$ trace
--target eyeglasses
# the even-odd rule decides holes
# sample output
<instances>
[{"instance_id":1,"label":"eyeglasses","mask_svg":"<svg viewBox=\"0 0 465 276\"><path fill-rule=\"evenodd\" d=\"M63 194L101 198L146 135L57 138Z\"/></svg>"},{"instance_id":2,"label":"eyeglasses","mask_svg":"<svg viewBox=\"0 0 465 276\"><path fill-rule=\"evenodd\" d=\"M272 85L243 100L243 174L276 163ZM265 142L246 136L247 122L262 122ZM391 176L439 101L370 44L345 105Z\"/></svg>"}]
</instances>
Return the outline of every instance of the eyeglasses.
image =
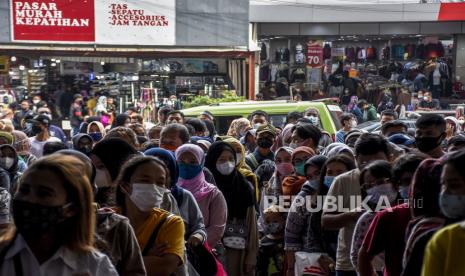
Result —
<instances>
[{"instance_id":1,"label":"eyeglasses","mask_svg":"<svg viewBox=\"0 0 465 276\"><path fill-rule=\"evenodd\" d=\"M367 190L373 187L385 184L391 183L391 180L388 178L383 178L385 179L380 179L373 182L370 182L364 183L361 185L362 189Z\"/></svg>"}]
</instances>

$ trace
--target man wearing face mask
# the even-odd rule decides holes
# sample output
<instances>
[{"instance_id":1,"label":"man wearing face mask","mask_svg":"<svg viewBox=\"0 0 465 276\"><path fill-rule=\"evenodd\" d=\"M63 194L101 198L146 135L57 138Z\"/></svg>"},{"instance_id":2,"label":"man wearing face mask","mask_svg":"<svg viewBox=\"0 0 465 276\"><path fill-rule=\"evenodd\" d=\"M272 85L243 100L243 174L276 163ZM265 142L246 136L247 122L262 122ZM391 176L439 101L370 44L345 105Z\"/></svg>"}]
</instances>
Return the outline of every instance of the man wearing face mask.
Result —
<instances>
[{"instance_id":1,"label":"man wearing face mask","mask_svg":"<svg viewBox=\"0 0 465 276\"><path fill-rule=\"evenodd\" d=\"M270 150L275 140L276 136L276 129L271 125L266 125L262 125L257 129L256 134L257 147L254 152L250 153L246 156L246 163L253 171L265 160L274 160L274 153Z\"/></svg>"},{"instance_id":2,"label":"man wearing face mask","mask_svg":"<svg viewBox=\"0 0 465 276\"><path fill-rule=\"evenodd\" d=\"M22 129L21 123L22 121L27 115L32 116L33 116L33 112L30 108L29 100L25 99L21 101L21 109L15 113L13 118L13 122L15 129Z\"/></svg>"},{"instance_id":3,"label":"man wearing face mask","mask_svg":"<svg viewBox=\"0 0 465 276\"><path fill-rule=\"evenodd\" d=\"M315 127L320 127L320 117L318 109L311 107L309 108L307 108L304 113L304 118L308 119L312 125L317 126Z\"/></svg>"},{"instance_id":4,"label":"man wearing face mask","mask_svg":"<svg viewBox=\"0 0 465 276\"><path fill-rule=\"evenodd\" d=\"M257 130L260 126L265 125L267 125L269 122L269 116L265 111L257 110L250 115L251 126L252 124L253 128Z\"/></svg>"},{"instance_id":5,"label":"man wearing face mask","mask_svg":"<svg viewBox=\"0 0 465 276\"><path fill-rule=\"evenodd\" d=\"M61 142L60 139L51 136L49 130L50 120L47 116L43 115L37 115L32 119L27 122L32 123L31 134L34 136L29 138L31 145L31 153L38 158L42 157L43 153L43 148L46 142Z\"/></svg>"},{"instance_id":6,"label":"man wearing face mask","mask_svg":"<svg viewBox=\"0 0 465 276\"><path fill-rule=\"evenodd\" d=\"M59 139L65 144L67 143L67 139L65 134L61 128L55 125L51 124L50 124L49 128L50 134L52 137L55 137ZM38 114L41 115L47 116L50 120L52 123L53 121L52 114L50 109L47 107L42 107L38 109Z\"/></svg>"},{"instance_id":7,"label":"man wearing face mask","mask_svg":"<svg viewBox=\"0 0 465 276\"><path fill-rule=\"evenodd\" d=\"M428 155L433 158L440 158L445 154L441 146L442 143L445 138L446 122L444 118L439 115L435 114L425 114L420 117L416 122L416 130L415 137L416 145L419 151Z\"/></svg>"}]
</instances>

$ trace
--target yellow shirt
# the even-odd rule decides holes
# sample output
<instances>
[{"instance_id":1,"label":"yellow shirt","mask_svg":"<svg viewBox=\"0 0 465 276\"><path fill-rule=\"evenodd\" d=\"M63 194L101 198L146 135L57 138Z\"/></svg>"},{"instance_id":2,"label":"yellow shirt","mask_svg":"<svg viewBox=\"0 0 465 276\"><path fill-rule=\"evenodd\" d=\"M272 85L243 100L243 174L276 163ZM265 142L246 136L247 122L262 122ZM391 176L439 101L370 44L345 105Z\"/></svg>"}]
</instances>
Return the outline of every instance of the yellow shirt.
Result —
<instances>
[{"instance_id":1,"label":"yellow shirt","mask_svg":"<svg viewBox=\"0 0 465 276\"><path fill-rule=\"evenodd\" d=\"M135 230L136 237L142 251L147 244L155 228L163 217L167 215L172 215L166 219L161 227L155 240L155 244L160 244L164 242L168 242L168 247L166 250L166 254L173 254L179 257L182 262L184 259L184 251L185 247L184 234L184 223L181 217L172 214L162 209L154 208L152 212L152 216L147 219L145 223Z\"/></svg>"},{"instance_id":2,"label":"yellow shirt","mask_svg":"<svg viewBox=\"0 0 465 276\"><path fill-rule=\"evenodd\" d=\"M87 107L88 111L90 114L94 114L95 108L96 108L97 102L94 98L92 98L87 101Z\"/></svg>"},{"instance_id":3,"label":"yellow shirt","mask_svg":"<svg viewBox=\"0 0 465 276\"><path fill-rule=\"evenodd\" d=\"M444 228L437 232L430 240L426 248L423 265L422 276L444 275L451 276L461 276L465 275L465 260L464 256L465 240L465 222L458 224L454 224Z\"/></svg>"}]
</instances>

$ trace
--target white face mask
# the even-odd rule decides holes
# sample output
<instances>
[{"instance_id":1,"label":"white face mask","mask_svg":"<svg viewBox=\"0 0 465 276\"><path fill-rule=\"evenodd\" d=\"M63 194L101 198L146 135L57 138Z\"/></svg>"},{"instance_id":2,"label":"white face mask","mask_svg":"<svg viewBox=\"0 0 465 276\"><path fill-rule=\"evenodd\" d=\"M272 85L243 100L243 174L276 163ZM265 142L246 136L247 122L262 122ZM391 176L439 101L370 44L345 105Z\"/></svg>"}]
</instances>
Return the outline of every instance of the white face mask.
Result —
<instances>
[{"instance_id":1,"label":"white face mask","mask_svg":"<svg viewBox=\"0 0 465 276\"><path fill-rule=\"evenodd\" d=\"M41 101L40 100L36 100L38 99L31 101L34 103L32 104L37 104Z\"/></svg>"},{"instance_id":2,"label":"white face mask","mask_svg":"<svg viewBox=\"0 0 465 276\"><path fill-rule=\"evenodd\" d=\"M240 153L236 153L236 166L239 165L239 164L242 159L242 154Z\"/></svg>"},{"instance_id":3,"label":"white face mask","mask_svg":"<svg viewBox=\"0 0 465 276\"><path fill-rule=\"evenodd\" d=\"M235 166L234 162L226 162L222 163L217 163L216 165L216 169L223 175L230 175L234 169L235 167Z\"/></svg>"},{"instance_id":4,"label":"white face mask","mask_svg":"<svg viewBox=\"0 0 465 276\"><path fill-rule=\"evenodd\" d=\"M374 204L378 204L381 197L385 196L389 202L390 203L394 202L397 196L397 191L395 191L390 183L386 183L388 184L384 184L376 186L375 186L367 190L367 195L371 196L370 200L368 201Z\"/></svg>"},{"instance_id":5,"label":"white face mask","mask_svg":"<svg viewBox=\"0 0 465 276\"><path fill-rule=\"evenodd\" d=\"M130 196L131 201L135 204L138 209L144 212L148 212L154 208L159 208L163 200L163 195L167 192L166 188L159 186L155 184L150 184L134 183L132 186L132 192Z\"/></svg>"},{"instance_id":6,"label":"white face mask","mask_svg":"<svg viewBox=\"0 0 465 276\"><path fill-rule=\"evenodd\" d=\"M253 125L254 130L255 129L258 129L262 124L261 123L257 123Z\"/></svg>"},{"instance_id":7,"label":"white face mask","mask_svg":"<svg viewBox=\"0 0 465 276\"><path fill-rule=\"evenodd\" d=\"M0 158L0 163L4 169L9 169L13 166L15 159L10 157L4 157Z\"/></svg>"},{"instance_id":8,"label":"white face mask","mask_svg":"<svg viewBox=\"0 0 465 276\"><path fill-rule=\"evenodd\" d=\"M353 120L351 122L351 127L355 128L357 125L357 121Z\"/></svg>"},{"instance_id":9,"label":"white face mask","mask_svg":"<svg viewBox=\"0 0 465 276\"><path fill-rule=\"evenodd\" d=\"M106 171L101 169L97 169L96 172L95 181L94 181L97 187L100 188L106 187L110 187L112 184L111 178L109 178Z\"/></svg>"}]
</instances>

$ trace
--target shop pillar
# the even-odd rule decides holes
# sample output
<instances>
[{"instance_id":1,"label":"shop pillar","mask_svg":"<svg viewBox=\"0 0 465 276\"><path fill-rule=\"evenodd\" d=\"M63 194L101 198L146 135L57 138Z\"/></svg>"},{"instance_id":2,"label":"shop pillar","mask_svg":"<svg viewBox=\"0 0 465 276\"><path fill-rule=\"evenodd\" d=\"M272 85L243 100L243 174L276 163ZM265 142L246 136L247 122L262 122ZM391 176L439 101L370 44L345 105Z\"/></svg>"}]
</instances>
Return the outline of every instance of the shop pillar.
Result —
<instances>
[{"instance_id":1,"label":"shop pillar","mask_svg":"<svg viewBox=\"0 0 465 276\"><path fill-rule=\"evenodd\" d=\"M456 44L455 71L455 75L459 77L460 77L460 82L465 83L465 35L460 34L462 35L457 35L456 40Z\"/></svg>"},{"instance_id":2,"label":"shop pillar","mask_svg":"<svg viewBox=\"0 0 465 276\"><path fill-rule=\"evenodd\" d=\"M251 52L248 57L248 99L251 100L255 100L255 52Z\"/></svg>"}]
</instances>

